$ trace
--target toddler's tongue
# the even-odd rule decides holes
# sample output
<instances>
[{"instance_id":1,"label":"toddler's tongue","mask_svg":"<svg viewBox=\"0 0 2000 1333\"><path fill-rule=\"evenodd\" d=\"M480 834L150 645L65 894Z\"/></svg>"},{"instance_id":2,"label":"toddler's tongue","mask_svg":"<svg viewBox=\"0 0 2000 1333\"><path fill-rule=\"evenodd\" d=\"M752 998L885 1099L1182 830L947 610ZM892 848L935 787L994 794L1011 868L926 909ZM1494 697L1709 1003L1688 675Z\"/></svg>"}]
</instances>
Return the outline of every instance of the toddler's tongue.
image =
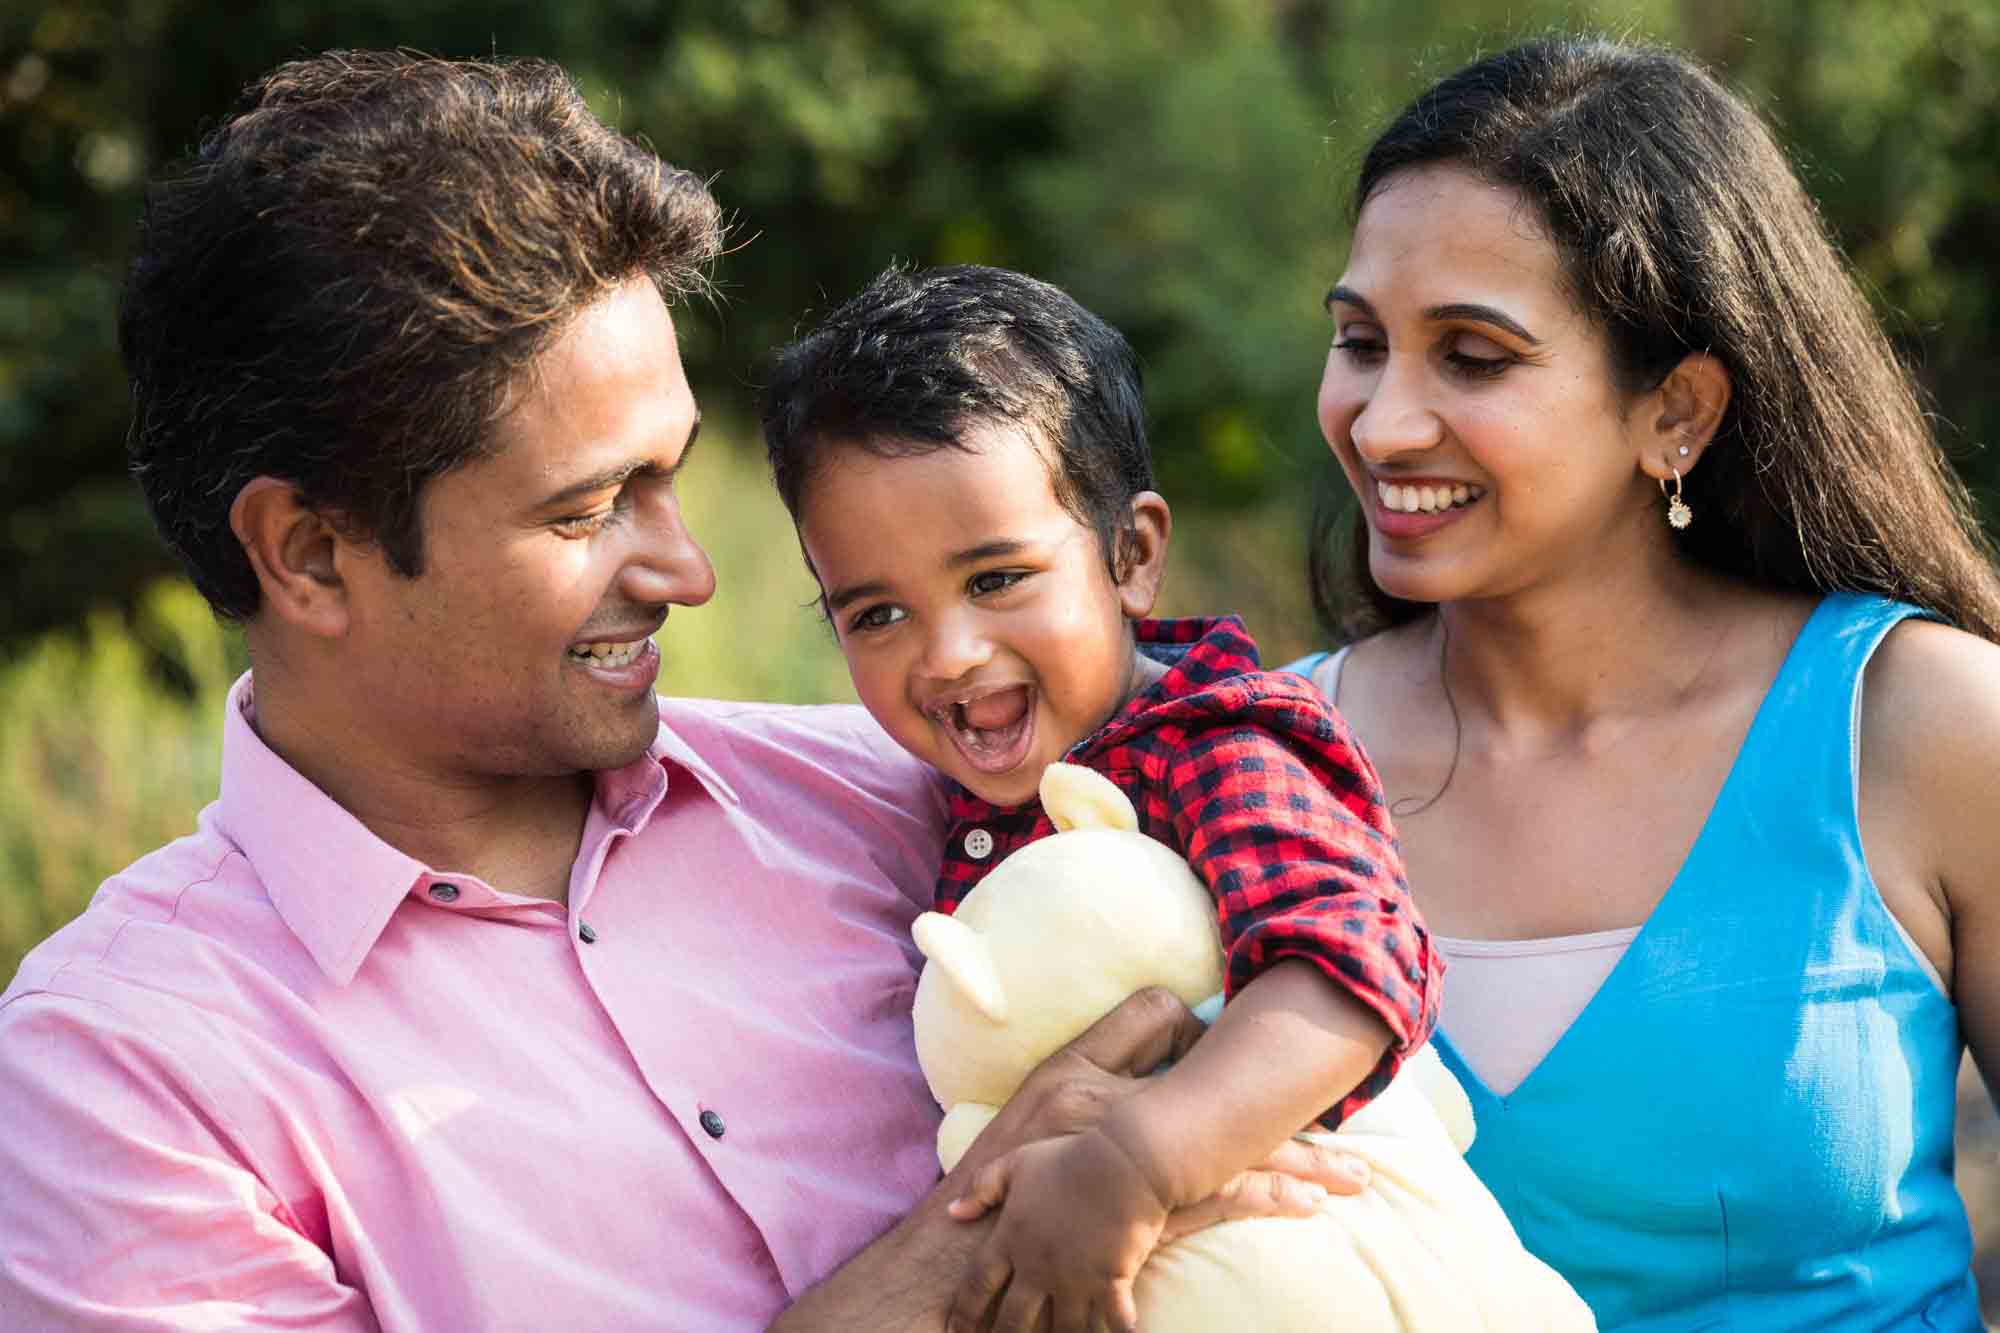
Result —
<instances>
[{"instance_id":1,"label":"toddler's tongue","mask_svg":"<svg viewBox=\"0 0 2000 1333\"><path fill-rule=\"evenodd\" d=\"M961 706L963 724L969 729L982 732L988 732L1007 729L1020 721L1027 708L1028 700L1026 687L1014 687L978 698Z\"/></svg>"}]
</instances>

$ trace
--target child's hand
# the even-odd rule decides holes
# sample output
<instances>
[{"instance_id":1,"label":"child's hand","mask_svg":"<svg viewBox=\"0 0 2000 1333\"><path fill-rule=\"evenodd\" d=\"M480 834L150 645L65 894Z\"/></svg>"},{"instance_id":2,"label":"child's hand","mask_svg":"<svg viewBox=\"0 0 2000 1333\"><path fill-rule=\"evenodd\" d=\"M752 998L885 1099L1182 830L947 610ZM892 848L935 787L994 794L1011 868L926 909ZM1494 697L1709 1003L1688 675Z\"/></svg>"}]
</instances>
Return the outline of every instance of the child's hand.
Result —
<instances>
[{"instance_id":1,"label":"child's hand","mask_svg":"<svg viewBox=\"0 0 2000 1333\"><path fill-rule=\"evenodd\" d=\"M1169 1211L1144 1169L1107 1136L1094 1131L1022 1146L982 1168L949 1211L954 1218L970 1221L999 1206L1002 1214L955 1295L948 1322L949 1333L972 1333L999 1296L994 1333L1036 1329L1046 1306L1050 1333L1092 1333L1103 1326L1120 1333L1138 1328L1132 1285L1140 1268L1159 1242Z\"/></svg>"}]
</instances>

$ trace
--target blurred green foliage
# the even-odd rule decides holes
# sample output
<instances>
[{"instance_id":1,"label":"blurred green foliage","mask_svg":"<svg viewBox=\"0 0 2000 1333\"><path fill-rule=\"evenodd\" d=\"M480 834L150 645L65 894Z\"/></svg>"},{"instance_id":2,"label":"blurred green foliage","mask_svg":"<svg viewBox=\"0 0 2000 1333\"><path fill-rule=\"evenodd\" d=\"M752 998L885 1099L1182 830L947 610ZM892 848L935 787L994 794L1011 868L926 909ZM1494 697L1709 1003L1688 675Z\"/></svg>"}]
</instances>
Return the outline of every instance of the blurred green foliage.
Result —
<instances>
[{"instance_id":1,"label":"blurred green foliage","mask_svg":"<svg viewBox=\"0 0 2000 1333\"><path fill-rule=\"evenodd\" d=\"M2000 214L2000 7L1987 0L1642 0L1594 4L1529 0L938 0L589 0L446 3L441 0L270 0L252 7L206 0L14 0L0 16L0 641L125 605L167 565L123 472L124 391L114 347L115 294L147 176L193 146L252 77L285 58L333 46L406 46L442 54L547 55L568 65L602 113L676 162L710 174L738 221L738 248L721 267L727 301L682 322L692 373L711 411L744 410L771 347L891 260L1001 262L1055 279L1129 332L1146 361L1166 487L1177 502L1223 508L1296 492L1322 456L1310 409L1325 336L1318 305L1345 244L1345 181L1365 139L1411 92L1476 52L1557 27L1661 38L1699 53L1753 95L1773 119L1934 398L1945 436L1991 505L2000 467L1976 446L2000 433L2000 301L1989 281Z\"/></svg>"}]
</instances>

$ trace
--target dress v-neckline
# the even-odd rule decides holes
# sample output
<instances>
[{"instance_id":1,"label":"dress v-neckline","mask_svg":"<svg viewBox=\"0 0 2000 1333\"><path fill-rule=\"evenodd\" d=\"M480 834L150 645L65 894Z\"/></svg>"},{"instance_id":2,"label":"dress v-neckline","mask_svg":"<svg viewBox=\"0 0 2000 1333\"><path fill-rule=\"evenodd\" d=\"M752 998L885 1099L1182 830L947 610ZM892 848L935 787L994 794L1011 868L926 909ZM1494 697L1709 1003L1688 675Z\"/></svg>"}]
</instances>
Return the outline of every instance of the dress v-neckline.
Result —
<instances>
[{"instance_id":1,"label":"dress v-neckline","mask_svg":"<svg viewBox=\"0 0 2000 1333\"><path fill-rule=\"evenodd\" d=\"M1794 665L1816 622L1826 613L1830 599L1823 597L1799 627L1765 690L1698 831L1665 890L1602 983L1534 1065L1505 1097L1494 1092L1467 1062L1440 1027L1431 1039L1478 1109L1483 1105L1502 1111L1545 1079L1545 1071L1581 1043L1578 1032L1603 1021L1597 1017L1617 990L1639 984L1630 978L1642 969L1649 947L1692 893L1683 887L1690 868L1699 862L1705 844L1710 841L1718 816L1733 798L1746 757L1762 730L1768 729L1771 702Z\"/></svg>"}]
</instances>

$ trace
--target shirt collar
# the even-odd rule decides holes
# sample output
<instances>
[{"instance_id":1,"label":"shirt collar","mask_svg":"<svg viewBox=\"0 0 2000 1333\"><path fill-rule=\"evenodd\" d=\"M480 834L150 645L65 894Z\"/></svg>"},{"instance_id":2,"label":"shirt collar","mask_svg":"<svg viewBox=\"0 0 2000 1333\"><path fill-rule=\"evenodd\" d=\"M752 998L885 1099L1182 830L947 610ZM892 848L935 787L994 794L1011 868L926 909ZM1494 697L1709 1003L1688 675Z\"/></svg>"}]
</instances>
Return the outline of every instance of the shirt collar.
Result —
<instances>
[{"instance_id":1,"label":"shirt collar","mask_svg":"<svg viewBox=\"0 0 2000 1333\"><path fill-rule=\"evenodd\" d=\"M329 979L340 986L349 983L402 900L437 877L431 868L386 843L268 747L253 727L254 689L250 672L232 686L225 708L221 781L217 813L219 829L243 852L281 918ZM666 794L669 763L686 771L714 798L737 804L737 794L693 750L662 727L645 755L626 766L596 774L595 804L619 826L634 833L643 828Z\"/></svg>"}]
</instances>

